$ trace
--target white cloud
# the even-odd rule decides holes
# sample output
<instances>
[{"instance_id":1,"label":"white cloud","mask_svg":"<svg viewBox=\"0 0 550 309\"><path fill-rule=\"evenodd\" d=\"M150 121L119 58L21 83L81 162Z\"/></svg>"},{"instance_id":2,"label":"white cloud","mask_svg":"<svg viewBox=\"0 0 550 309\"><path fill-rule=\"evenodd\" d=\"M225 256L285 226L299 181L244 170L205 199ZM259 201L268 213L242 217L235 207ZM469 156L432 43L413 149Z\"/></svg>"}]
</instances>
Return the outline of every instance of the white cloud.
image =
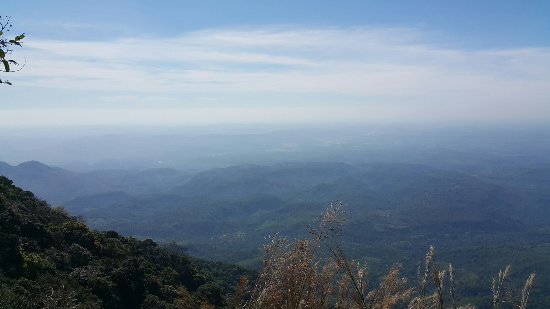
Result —
<instances>
[{"instance_id":1,"label":"white cloud","mask_svg":"<svg viewBox=\"0 0 550 309\"><path fill-rule=\"evenodd\" d=\"M62 109L49 109L48 117L44 117L44 110L40 109L9 110L0 115L0 127L4 126L83 125L134 125L138 124L149 125L179 125L184 124L189 125L247 123L265 123L269 124L280 123L293 124L322 122L327 123L349 122L374 121L385 121L390 120L397 115L402 116L414 116L418 122L425 120L424 116L414 111L411 106L404 109L390 106L379 106L372 108L349 109L337 107L306 107L302 106L292 107L249 107L171 108L139 109L135 108L127 109L113 108L105 109L76 109L72 108Z\"/></svg>"},{"instance_id":2,"label":"white cloud","mask_svg":"<svg viewBox=\"0 0 550 309\"><path fill-rule=\"evenodd\" d=\"M407 115L394 109L422 111L433 118L456 117L468 118L476 113L495 113L538 117L550 115L550 48L525 48L498 50L474 50L443 48L429 41L429 35L413 29L346 28L296 29L281 27L277 28L195 31L171 38L135 38L110 41L29 41L27 45L28 64L23 73L22 86L32 88L53 88L82 91L88 94L91 103L108 101L113 104L137 101L150 103L152 109L158 97L161 102L186 103L195 92L197 102L209 94L215 94L217 104L224 104L223 96L230 94L232 99L224 101L228 108L238 103L239 94L256 95L257 105L253 108L265 108L270 96L282 93L299 95L304 105L314 105L315 95L354 96L357 104L363 109L378 104L394 104L390 109L400 116ZM523 110L527 103L531 111Z\"/></svg>"}]
</instances>

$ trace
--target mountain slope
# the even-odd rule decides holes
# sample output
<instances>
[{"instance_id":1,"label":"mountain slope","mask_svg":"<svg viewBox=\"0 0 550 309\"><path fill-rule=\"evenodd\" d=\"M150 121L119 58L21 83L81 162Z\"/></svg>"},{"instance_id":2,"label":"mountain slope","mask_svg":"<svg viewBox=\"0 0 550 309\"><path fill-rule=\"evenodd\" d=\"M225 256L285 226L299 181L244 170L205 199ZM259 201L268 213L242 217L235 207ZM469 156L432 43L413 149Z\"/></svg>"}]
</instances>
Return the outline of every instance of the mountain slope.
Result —
<instances>
[{"instance_id":1,"label":"mountain slope","mask_svg":"<svg viewBox=\"0 0 550 309\"><path fill-rule=\"evenodd\" d=\"M85 187L90 185L76 173L69 172L60 168L56 168L50 167L37 161L28 161L15 166L4 164L0 165L0 175L6 176L13 180L17 184L35 192L41 197L46 199L51 202L59 202L78 195L85 191ZM63 187L63 191L58 189Z\"/></svg>"},{"instance_id":2,"label":"mountain slope","mask_svg":"<svg viewBox=\"0 0 550 309\"><path fill-rule=\"evenodd\" d=\"M510 235L501 232L521 232L546 220L547 216L539 216L542 204L533 202L531 196L509 184L499 183L474 175L414 164L380 163L353 165L338 163L288 163L269 166L245 165L216 169L199 173L183 185L174 187L169 193L145 195L102 194L87 196L67 202L63 206L73 214L84 216L93 227L101 229L117 228L123 234L185 243L191 253L202 257L247 265L259 256L258 248L262 245L266 236L277 233L296 237L304 233L308 224L319 215L330 201L343 200L347 206L349 232L345 235L359 255L367 254L379 259L385 254L377 254L399 246L400 255L411 254L411 248L425 247L431 243L443 243L448 246L510 240ZM383 250L372 250L373 246Z\"/></svg>"},{"instance_id":3,"label":"mountain slope","mask_svg":"<svg viewBox=\"0 0 550 309\"><path fill-rule=\"evenodd\" d=\"M73 172L56 167L49 166L37 161L28 161L15 166L0 161L0 175L13 180L16 185L29 191L55 205L83 196L116 191L122 191L132 194L157 193L162 192L187 180L189 176L185 173L173 169L163 168L149 169L137 171L115 170L103 170L84 173Z\"/></svg>"},{"instance_id":4,"label":"mountain slope","mask_svg":"<svg viewBox=\"0 0 550 309\"><path fill-rule=\"evenodd\" d=\"M84 308L197 308L202 304L210 304L218 307L224 304L228 288L238 277L240 270L234 267L197 262L186 256L166 251L150 240L140 241L119 236L116 232L97 232L89 230L84 224L66 215L63 210L50 208L45 202L39 200L30 192L19 189L7 178L0 176L0 308L72 308L76 304ZM213 278L210 269L215 272L225 274L225 278Z\"/></svg>"}]
</instances>

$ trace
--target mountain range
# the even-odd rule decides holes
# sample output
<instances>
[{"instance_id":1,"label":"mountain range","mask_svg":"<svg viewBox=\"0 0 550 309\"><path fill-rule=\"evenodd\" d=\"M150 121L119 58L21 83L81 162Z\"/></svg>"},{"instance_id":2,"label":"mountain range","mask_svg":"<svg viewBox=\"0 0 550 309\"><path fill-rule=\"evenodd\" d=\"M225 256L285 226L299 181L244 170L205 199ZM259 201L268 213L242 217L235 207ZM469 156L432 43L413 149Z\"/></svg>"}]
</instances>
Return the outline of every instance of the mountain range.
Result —
<instances>
[{"instance_id":1,"label":"mountain range","mask_svg":"<svg viewBox=\"0 0 550 309\"><path fill-rule=\"evenodd\" d=\"M550 271L545 257L550 251L550 187L550 176L543 167L513 166L486 171L446 169L421 164L387 163L352 164L324 162L294 162L269 165L241 165L208 170L191 175L172 169L133 171L101 171L78 173L50 167L37 162L29 162L14 166L0 163L0 173L12 177L22 188L36 190L41 198L54 200L71 214L81 216L91 227L101 230L115 230L123 235L133 236L140 239L151 238L162 243L176 242L192 255L207 259L235 263L248 268L258 268L261 260L261 247L269 236L277 234L293 238L308 234L308 227L332 201L343 201L346 209L346 228L343 235L345 249L355 258L367 262L374 277L381 275L392 263L401 263L407 269L415 269L429 245L437 245L441 262L452 261L464 278L460 283L475 299L477 286L490 286L490 278L501 267L510 263L520 268L521 273ZM541 275L538 285L543 287L550 285L550 281ZM138 182L145 188L138 190L133 186Z\"/></svg>"}]
</instances>

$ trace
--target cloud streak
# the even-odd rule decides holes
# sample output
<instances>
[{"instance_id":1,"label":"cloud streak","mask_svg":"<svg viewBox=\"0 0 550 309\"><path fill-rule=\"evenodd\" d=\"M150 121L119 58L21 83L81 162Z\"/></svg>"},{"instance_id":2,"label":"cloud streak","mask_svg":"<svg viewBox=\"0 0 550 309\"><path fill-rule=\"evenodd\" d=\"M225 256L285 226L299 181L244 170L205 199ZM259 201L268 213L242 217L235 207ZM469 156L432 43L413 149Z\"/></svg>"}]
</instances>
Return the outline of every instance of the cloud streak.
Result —
<instances>
[{"instance_id":1,"label":"cloud streak","mask_svg":"<svg viewBox=\"0 0 550 309\"><path fill-rule=\"evenodd\" d=\"M470 50L440 46L430 38L430 34L413 29L395 28L341 28L295 29L287 27L270 27L258 30L240 29L227 30L217 29L190 32L172 38L132 38L109 41L28 41L28 64L20 84L27 88L65 89L89 94L90 102L108 102L115 107L120 103L147 102L154 108L154 98L161 97L175 108L180 104L206 104L200 99L213 94L216 104L225 104L224 109L239 103L239 95L247 94L248 100L256 102L253 108L271 107L276 104L271 97L275 94L300 97L295 102L312 107L317 96L330 95L334 98L333 106L338 106L338 96L350 96L354 98L354 106L360 106L362 110L375 105L392 105L391 109L420 110L432 118L459 117L466 119L474 114L500 113L506 117L521 116L525 118L550 117L550 48L526 48L491 50Z\"/></svg>"}]
</instances>

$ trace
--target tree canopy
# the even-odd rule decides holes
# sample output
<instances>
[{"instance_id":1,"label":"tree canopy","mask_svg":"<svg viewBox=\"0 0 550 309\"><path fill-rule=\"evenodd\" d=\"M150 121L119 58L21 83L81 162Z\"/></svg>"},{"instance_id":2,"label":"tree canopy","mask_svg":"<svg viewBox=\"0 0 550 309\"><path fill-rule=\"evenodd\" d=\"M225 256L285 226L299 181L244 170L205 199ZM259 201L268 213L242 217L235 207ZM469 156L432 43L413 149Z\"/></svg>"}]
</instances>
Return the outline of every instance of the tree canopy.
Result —
<instances>
[{"instance_id":1,"label":"tree canopy","mask_svg":"<svg viewBox=\"0 0 550 309\"><path fill-rule=\"evenodd\" d=\"M150 240L140 240L121 236L113 231L98 232L88 229L84 223L69 215L61 208L52 208L29 192L14 186L11 180L0 176L0 308L22 308L26 309L51 308L212 308L221 308L225 306L229 295L241 276L247 272L235 266L197 260L177 252L183 250L174 244L165 249Z\"/></svg>"}]
</instances>

